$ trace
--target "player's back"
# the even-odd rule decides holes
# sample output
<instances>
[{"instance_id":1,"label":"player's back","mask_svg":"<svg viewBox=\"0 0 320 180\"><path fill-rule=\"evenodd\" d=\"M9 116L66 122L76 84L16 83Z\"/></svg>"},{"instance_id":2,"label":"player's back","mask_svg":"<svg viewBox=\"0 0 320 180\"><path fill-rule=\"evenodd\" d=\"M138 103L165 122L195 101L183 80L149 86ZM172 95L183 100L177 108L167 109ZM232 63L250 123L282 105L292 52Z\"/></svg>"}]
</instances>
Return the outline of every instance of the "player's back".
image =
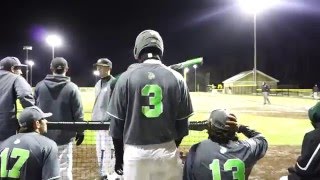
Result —
<instances>
[{"instance_id":1,"label":"player's back","mask_svg":"<svg viewBox=\"0 0 320 180\"><path fill-rule=\"evenodd\" d=\"M30 133L20 133L16 135L12 136L2 143L0 147L1 157L1 179L5 179L8 178L24 180L37 179L44 179L55 178L51 175L59 175L59 169L56 168L60 166L48 166L51 163L47 161L50 160L51 155L57 152L57 146L55 142L35 132ZM53 163L53 165L59 165L54 163ZM47 166L45 167L45 162Z\"/></svg>"},{"instance_id":2,"label":"player's back","mask_svg":"<svg viewBox=\"0 0 320 180\"><path fill-rule=\"evenodd\" d=\"M196 152L194 156L194 160L192 172L197 179L206 180L211 180L214 176L214 179L229 180L236 179L243 180L247 179L251 170L254 165L265 153L267 149L266 141L264 141L262 137L260 143L252 146L248 144L248 141L231 141L227 144L223 145L219 145L218 143L214 142L209 139L201 142L198 146Z\"/></svg>"},{"instance_id":3,"label":"player's back","mask_svg":"<svg viewBox=\"0 0 320 180\"><path fill-rule=\"evenodd\" d=\"M119 79L116 85L117 86L125 87L125 89L120 89L121 92L112 92L122 94L123 105L126 112L119 113L121 110L116 111L112 110L111 113L116 112L118 113L114 115L125 121L124 134L124 142L127 144L142 145L153 144L157 144L171 141L177 139L177 134L175 126L176 121L180 118L185 118L192 113L191 102L188 107L184 101L184 96L189 96L188 91L184 83L182 76L177 72L167 67L157 60L147 60L149 61L134 66L128 69ZM124 114L126 115L122 117L118 117Z\"/></svg>"}]
</instances>

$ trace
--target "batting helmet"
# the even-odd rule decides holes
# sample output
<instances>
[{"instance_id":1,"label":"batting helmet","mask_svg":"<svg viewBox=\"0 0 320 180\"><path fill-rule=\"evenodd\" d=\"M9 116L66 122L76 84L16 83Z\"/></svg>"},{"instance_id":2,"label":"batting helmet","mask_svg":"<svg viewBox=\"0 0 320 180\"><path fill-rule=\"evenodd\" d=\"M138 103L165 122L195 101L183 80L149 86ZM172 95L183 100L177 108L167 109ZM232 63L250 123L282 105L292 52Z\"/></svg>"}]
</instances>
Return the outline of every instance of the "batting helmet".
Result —
<instances>
[{"instance_id":1,"label":"batting helmet","mask_svg":"<svg viewBox=\"0 0 320 180\"><path fill-rule=\"evenodd\" d=\"M135 42L134 53L134 58L138 60L140 56L143 49L152 47L157 48L160 52L160 56L164 55L163 54L164 48L163 41L160 35L157 31L151 30L144 30L138 35Z\"/></svg>"}]
</instances>

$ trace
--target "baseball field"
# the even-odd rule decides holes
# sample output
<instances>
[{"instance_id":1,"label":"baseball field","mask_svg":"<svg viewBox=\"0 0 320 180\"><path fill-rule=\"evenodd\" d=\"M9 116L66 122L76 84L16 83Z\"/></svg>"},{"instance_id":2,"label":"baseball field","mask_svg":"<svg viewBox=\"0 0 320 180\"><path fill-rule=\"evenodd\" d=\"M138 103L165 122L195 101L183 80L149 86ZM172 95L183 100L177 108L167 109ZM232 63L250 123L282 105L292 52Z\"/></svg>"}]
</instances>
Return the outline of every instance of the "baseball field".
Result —
<instances>
[{"instance_id":1,"label":"baseball field","mask_svg":"<svg viewBox=\"0 0 320 180\"><path fill-rule=\"evenodd\" d=\"M191 121L196 120L206 120L213 109L220 108L227 109L236 114L239 123L249 126L265 135L269 143L269 148L266 155L253 169L250 179L263 180L267 180L278 179L282 176L287 174L287 167L294 165L296 159L299 155L302 141L304 134L313 129L308 119L307 110L317 102L311 98L270 96L271 105L263 105L263 100L262 96L237 95L233 95L205 93L191 93L195 113L190 119ZM198 132L194 131L190 131L189 136L184 139L181 145L181 149L185 154L191 145L202 140L207 138L206 131ZM86 112L90 112L93 104L93 99L90 91L83 92L82 96L84 103L84 108ZM87 136L86 143L95 142L88 136ZM85 119L90 119L90 113L86 113ZM240 139L245 137L239 135Z\"/></svg>"},{"instance_id":2,"label":"baseball field","mask_svg":"<svg viewBox=\"0 0 320 180\"><path fill-rule=\"evenodd\" d=\"M191 121L196 120L206 120L213 109L221 108L228 109L236 115L240 124L247 125L265 135L269 143L269 148L265 157L259 161L252 171L250 178L252 180L269 180L278 179L282 176L287 174L287 167L294 165L296 159L299 155L302 141L305 133L313 129L308 119L307 110L317 102L317 101L310 98L270 96L271 105L263 105L263 97L261 96L214 94L210 93L191 93L193 105L195 113L190 119ZM74 167L73 171L75 179L94 179L97 175L97 165L95 156L94 139L94 131L87 131L83 145L74 148ZM180 148L184 153L187 153L189 146L207 138L206 131L198 132L190 131L189 134L183 141ZM91 116L91 111L94 100L93 93L90 89L82 90L82 96L86 120L90 120ZM245 137L239 135L240 139Z\"/></svg>"}]
</instances>

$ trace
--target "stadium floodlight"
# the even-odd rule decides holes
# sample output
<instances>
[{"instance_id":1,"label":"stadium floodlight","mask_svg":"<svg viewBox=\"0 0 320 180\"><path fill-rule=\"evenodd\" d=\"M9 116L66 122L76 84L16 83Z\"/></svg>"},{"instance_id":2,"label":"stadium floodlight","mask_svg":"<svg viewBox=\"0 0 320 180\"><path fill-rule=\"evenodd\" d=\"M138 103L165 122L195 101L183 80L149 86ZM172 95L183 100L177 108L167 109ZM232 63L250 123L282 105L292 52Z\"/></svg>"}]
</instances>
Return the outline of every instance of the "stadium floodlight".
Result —
<instances>
[{"instance_id":1,"label":"stadium floodlight","mask_svg":"<svg viewBox=\"0 0 320 180\"><path fill-rule=\"evenodd\" d=\"M95 76L95 80L97 83L98 79L99 75L100 77L100 72L98 70L94 70L93 73L93 75Z\"/></svg>"},{"instance_id":2,"label":"stadium floodlight","mask_svg":"<svg viewBox=\"0 0 320 180\"><path fill-rule=\"evenodd\" d=\"M256 38L256 18L257 14L267 9L277 5L280 1L281 0L238 0L241 8L246 12L252 14L253 14L253 18L254 22L253 24L254 28L254 59L253 78L254 84L257 89L257 67L256 69L257 63L257 55L256 51L257 47Z\"/></svg>"},{"instance_id":3,"label":"stadium floodlight","mask_svg":"<svg viewBox=\"0 0 320 180\"><path fill-rule=\"evenodd\" d=\"M95 76L99 76L100 75L99 71L95 70L93 72L94 77Z\"/></svg>"},{"instance_id":4,"label":"stadium floodlight","mask_svg":"<svg viewBox=\"0 0 320 180\"><path fill-rule=\"evenodd\" d=\"M35 64L33 60L28 60L27 59L26 64L30 66L30 84L32 88L32 68L34 64Z\"/></svg>"},{"instance_id":5,"label":"stadium floodlight","mask_svg":"<svg viewBox=\"0 0 320 180\"><path fill-rule=\"evenodd\" d=\"M52 48L52 60L55 56L54 55L54 51L55 47L58 47L62 45L62 41L60 37L60 36L53 34L52 35L48 35L46 39L46 41Z\"/></svg>"},{"instance_id":6,"label":"stadium floodlight","mask_svg":"<svg viewBox=\"0 0 320 180\"><path fill-rule=\"evenodd\" d=\"M246 12L254 15L259 13L269 8L276 6L278 3L279 5L280 0L239 0L239 3L242 9Z\"/></svg>"},{"instance_id":7,"label":"stadium floodlight","mask_svg":"<svg viewBox=\"0 0 320 180\"><path fill-rule=\"evenodd\" d=\"M196 65L193 65L194 70L195 69L194 79L195 87L195 92L197 92L197 86L196 82L197 78L196 79L197 67L199 67L195 64Z\"/></svg>"}]
</instances>

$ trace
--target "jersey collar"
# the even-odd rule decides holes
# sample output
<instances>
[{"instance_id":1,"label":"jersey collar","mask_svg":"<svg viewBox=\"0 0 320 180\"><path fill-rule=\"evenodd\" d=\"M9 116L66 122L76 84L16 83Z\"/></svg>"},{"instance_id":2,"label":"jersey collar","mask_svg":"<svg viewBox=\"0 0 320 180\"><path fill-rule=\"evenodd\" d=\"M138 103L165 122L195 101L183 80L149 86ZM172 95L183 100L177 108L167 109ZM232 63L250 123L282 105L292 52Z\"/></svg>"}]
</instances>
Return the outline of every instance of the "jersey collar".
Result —
<instances>
[{"instance_id":1,"label":"jersey collar","mask_svg":"<svg viewBox=\"0 0 320 180\"><path fill-rule=\"evenodd\" d=\"M159 60L155 59L148 59L146 60L142 63L156 64L161 64L163 63Z\"/></svg>"}]
</instances>

